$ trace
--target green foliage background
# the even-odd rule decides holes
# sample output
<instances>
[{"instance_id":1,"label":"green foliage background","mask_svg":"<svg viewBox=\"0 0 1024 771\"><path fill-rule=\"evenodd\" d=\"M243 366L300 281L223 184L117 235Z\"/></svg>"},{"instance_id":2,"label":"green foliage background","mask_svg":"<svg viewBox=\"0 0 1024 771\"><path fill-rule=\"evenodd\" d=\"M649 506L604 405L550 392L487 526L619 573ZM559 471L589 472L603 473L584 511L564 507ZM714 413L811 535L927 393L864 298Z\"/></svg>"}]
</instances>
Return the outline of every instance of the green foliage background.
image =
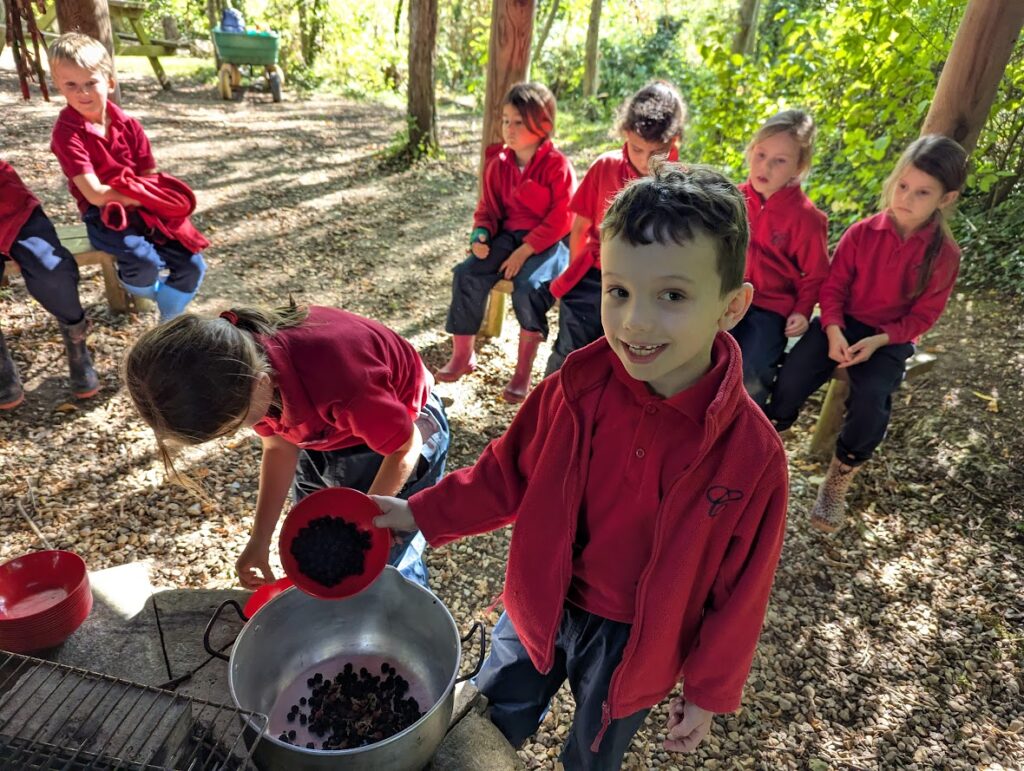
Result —
<instances>
[{"instance_id":1,"label":"green foliage background","mask_svg":"<svg viewBox=\"0 0 1024 771\"><path fill-rule=\"evenodd\" d=\"M605 0L601 21L599 94L587 102L580 95L590 0L559 0L550 34L538 51L536 38L530 77L546 82L560 99L560 139L588 159L616 141L605 132L621 102L651 78L666 78L678 84L689 104L691 117L681 157L722 167L739 179L745 174L743 148L760 123L777 110L794 105L811 111L820 127L815 164L806 186L809 195L829 214L833 238L855 220L874 212L881 184L900 152L919 132L967 0L763 0L754 53L748 57L730 52L738 0ZM278 30L283 36L283 57L292 87L331 88L362 97L404 96L408 30L405 0L268 0L245 0L243 9L249 22ZM972 161L972 174L955 228L965 250L962 283L1015 291L1024 289L1024 258L1017 243L1024 213L1024 45L1018 44ZM482 104L490 21L490 0L441 0L436 74L441 92L474 109ZM182 28L200 37L206 33L203 0L156 0L157 11L178 16ZM538 36L556 0L538 0L534 37ZM310 18L317 19L316 40L309 41Z\"/></svg>"}]
</instances>

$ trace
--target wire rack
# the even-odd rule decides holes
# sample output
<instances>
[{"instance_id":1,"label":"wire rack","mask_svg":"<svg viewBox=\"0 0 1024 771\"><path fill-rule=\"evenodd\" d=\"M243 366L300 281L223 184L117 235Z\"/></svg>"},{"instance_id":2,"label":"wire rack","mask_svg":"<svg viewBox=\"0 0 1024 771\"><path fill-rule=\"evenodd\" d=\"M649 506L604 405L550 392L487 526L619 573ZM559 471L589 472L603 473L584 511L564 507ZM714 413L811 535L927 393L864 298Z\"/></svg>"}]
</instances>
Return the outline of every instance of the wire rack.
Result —
<instances>
[{"instance_id":1,"label":"wire rack","mask_svg":"<svg viewBox=\"0 0 1024 771\"><path fill-rule=\"evenodd\" d=\"M81 769L140 771L171 769L178 771L247 771L254 768L251 757L257 738L266 728L267 716L39 659L0 651L0 769L23 771L77 771ZM253 726L245 737L247 723Z\"/></svg>"}]
</instances>

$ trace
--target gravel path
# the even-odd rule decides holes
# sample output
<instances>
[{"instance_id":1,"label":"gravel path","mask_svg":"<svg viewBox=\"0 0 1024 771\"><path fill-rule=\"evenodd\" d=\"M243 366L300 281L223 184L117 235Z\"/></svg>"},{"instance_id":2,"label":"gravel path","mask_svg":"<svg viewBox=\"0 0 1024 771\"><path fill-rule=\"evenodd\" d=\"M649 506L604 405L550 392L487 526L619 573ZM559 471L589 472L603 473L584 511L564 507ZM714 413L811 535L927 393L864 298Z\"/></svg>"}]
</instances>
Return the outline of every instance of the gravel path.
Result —
<instances>
[{"instance_id":1,"label":"gravel path","mask_svg":"<svg viewBox=\"0 0 1024 771\"><path fill-rule=\"evenodd\" d=\"M994 298L958 296L926 345L941 353L939 366L898 393L890 438L858 480L852 502L857 524L829 539L810 532L804 519L825 466L805 458L812 418L804 417L789 442L792 477L791 522L780 571L742 712L717 719L713 734L695 756L670 756L660 750L666 714L655 709L633 745L626 768L991 769L1024 767L1022 554L1024 550L1024 475L1020 461L1024 334L1019 303ZM126 107L148 127L162 167L194 184L202 206L197 221L215 243L200 308L222 308L227 302L278 303L289 299L337 304L379 318L413 341L431 365L442 363L448 347L441 329L448 299L450 267L463 245L473 201L479 119L450 107L443 116L445 159L409 172L391 172L374 158L401 125L401 115L390 108L326 98L273 105L263 94L225 105L209 89L183 86L171 94L157 93L149 79L125 83ZM54 322L26 296L20 280L0 294L3 328L28 386L25 405L0 417L0 560L41 546L13 505L19 498L31 510L48 540L84 554L93 570L144 558L169 587L233 586L233 561L246 541L254 501L259 444L244 433L185 454L180 466L208 486L213 502L202 504L165 482L149 431L135 418L118 386L117 365L128 343L154 319L114 317L105 310L99 274L87 268L81 290L96 325L92 343L105 389L85 404L69 404L62 351ZM508 424L514 409L500 401L500 387L511 373L514 344L511 320L503 338L480 346L482 368L459 384L441 386L453 425L452 468L466 465ZM58 105L16 102L12 72L0 69L0 154L17 167L58 222L74 222L74 210L47 146ZM464 628L481 616L500 592L509 533L499 531L429 553L434 586ZM528 768L551 769L571 715L571 697L563 693L522 757ZM568 148L582 170L598 148Z\"/></svg>"}]
</instances>

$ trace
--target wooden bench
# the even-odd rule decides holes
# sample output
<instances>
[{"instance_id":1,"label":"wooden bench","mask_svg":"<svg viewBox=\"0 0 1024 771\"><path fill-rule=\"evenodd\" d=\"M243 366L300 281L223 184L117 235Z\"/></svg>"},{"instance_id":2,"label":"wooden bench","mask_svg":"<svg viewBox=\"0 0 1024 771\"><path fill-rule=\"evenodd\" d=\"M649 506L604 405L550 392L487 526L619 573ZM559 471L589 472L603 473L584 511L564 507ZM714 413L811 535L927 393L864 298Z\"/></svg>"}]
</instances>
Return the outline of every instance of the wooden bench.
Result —
<instances>
[{"instance_id":1,"label":"wooden bench","mask_svg":"<svg viewBox=\"0 0 1024 771\"><path fill-rule=\"evenodd\" d=\"M490 292L483 322L477 335L484 337L500 337L505 313L505 295L511 295L513 288L513 281L503 279L498 281Z\"/></svg>"},{"instance_id":2,"label":"wooden bench","mask_svg":"<svg viewBox=\"0 0 1024 771\"><path fill-rule=\"evenodd\" d=\"M121 313L144 309L138 306L138 300L127 293L118 279L114 257L106 252L95 250L89 241L85 225L57 226L56 231L62 243L75 257L78 266L99 265L103 273L105 295L111 311ZM21 273L20 267L14 260L6 260L4 264L4 277Z\"/></svg>"},{"instance_id":3,"label":"wooden bench","mask_svg":"<svg viewBox=\"0 0 1024 771\"><path fill-rule=\"evenodd\" d=\"M810 444L809 453L816 456L831 456L843 421L846 400L849 394L849 375L846 370L836 369L823 402ZM937 356L921 351L907 360L905 370L905 382L931 370L937 362Z\"/></svg>"}]
</instances>

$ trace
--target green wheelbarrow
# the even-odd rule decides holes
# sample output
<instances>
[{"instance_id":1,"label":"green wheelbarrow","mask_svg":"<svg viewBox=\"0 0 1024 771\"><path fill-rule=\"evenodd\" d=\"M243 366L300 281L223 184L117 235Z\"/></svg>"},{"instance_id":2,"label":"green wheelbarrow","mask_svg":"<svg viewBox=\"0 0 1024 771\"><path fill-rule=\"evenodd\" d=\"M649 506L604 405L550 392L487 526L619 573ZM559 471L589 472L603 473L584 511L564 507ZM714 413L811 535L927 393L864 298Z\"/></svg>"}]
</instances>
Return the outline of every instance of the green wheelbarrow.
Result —
<instances>
[{"instance_id":1,"label":"green wheelbarrow","mask_svg":"<svg viewBox=\"0 0 1024 771\"><path fill-rule=\"evenodd\" d=\"M241 86L241 66L262 66L274 102L281 102L284 79L283 71L277 64L279 48L279 35L275 32L262 31L228 32L218 27L213 30L213 36L218 56L222 62L219 73L219 89L223 99L231 100L233 88Z\"/></svg>"}]
</instances>

